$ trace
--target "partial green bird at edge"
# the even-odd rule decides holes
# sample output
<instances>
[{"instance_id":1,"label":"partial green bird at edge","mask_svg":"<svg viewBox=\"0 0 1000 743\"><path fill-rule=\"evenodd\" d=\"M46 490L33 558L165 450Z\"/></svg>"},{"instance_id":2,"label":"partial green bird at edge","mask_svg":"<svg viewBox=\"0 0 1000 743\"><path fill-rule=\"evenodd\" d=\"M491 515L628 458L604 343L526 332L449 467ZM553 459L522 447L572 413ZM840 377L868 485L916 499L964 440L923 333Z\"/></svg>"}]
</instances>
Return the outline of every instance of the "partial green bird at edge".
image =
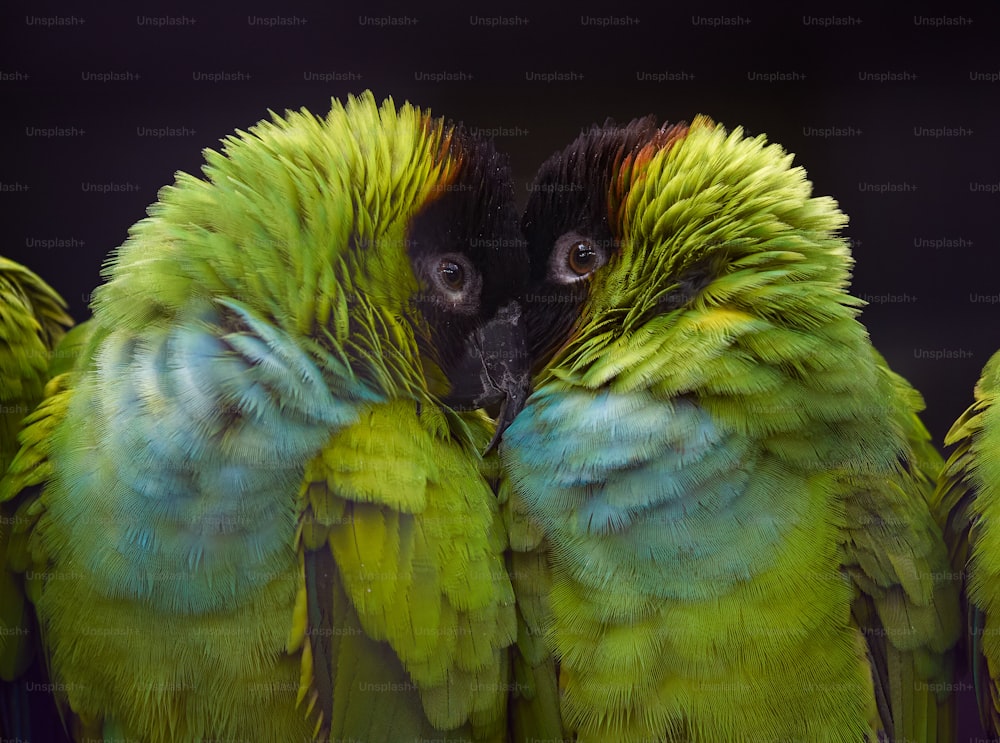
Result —
<instances>
[{"instance_id":1,"label":"partial green bird at edge","mask_svg":"<svg viewBox=\"0 0 1000 743\"><path fill-rule=\"evenodd\" d=\"M17 450L17 437L24 420L40 401L53 364L66 360L52 353L73 323L64 300L49 284L28 268L0 255L0 476L7 470ZM19 502L0 504L0 605L0 658L0 739L26 739L56 734L43 726L52 724L52 700L39 693L28 693L25 683L43 683L46 678L37 645L37 630L31 610L26 602L21 577L8 569L7 554Z\"/></svg>"},{"instance_id":2,"label":"partial green bird at edge","mask_svg":"<svg viewBox=\"0 0 1000 743\"><path fill-rule=\"evenodd\" d=\"M1000 691L996 680L1000 677L1000 589L1000 535L996 526L1000 505L1000 405L996 404L1000 394L1000 353L995 353L986 364L974 389L974 401L954 423L945 438L945 444L954 447L938 478L932 504L948 545L952 570L962 581L962 606L965 617L964 657L971 670L981 723L992 736L1000 735Z\"/></svg>"}]
</instances>

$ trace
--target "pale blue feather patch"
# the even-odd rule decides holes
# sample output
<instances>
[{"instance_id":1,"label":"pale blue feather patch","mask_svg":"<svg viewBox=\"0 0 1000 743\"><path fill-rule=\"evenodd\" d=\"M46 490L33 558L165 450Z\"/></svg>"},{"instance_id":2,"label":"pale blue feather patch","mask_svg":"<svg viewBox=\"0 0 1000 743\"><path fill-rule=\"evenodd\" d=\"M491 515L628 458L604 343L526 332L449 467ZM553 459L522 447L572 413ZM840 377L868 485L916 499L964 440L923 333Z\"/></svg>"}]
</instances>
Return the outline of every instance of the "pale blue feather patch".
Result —
<instances>
[{"instance_id":1,"label":"pale blue feather patch","mask_svg":"<svg viewBox=\"0 0 1000 743\"><path fill-rule=\"evenodd\" d=\"M300 485L304 464L340 425L356 420L362 400L374 397L355 377L329 385L309 355L275 327L256 340L244 332L234 347L217 310L206 311L203 306L188 319L161 329L149 328L140 343L122 331L109 334L98 353L97 362L73 404L90 408L83 416L94 428L75 438L59 459L72 507L60 512L67 518L92 520L103 536L85 566L104 595L142 598L173 612L197 614L227 606L238 595L275 578L274 566L287 562L296 523L294 494ZM108 492L108 497L95 503L84 494ZM262 321L254 319L253 330L262 331Z\"/></svg>"},{"instance_id":2,"label":"pale blue feather patch","mask_svg":"<svg viewBox=\"0 0 1000 743\"><path fill-rule=\"evenodd\" d=\"M552 538L558 558L582 581L596 587L636 580L655 593L667 596L700 595L713 589L690 580L696 574L717 587L750 578L771 564L770 549L796 521L785 514L774 513L774 495L750 488L761 454L744 434L719 428L709 413L690 398L659 399L647 391L621 392L582 390L558 383L534 394L504 436L501 450L514 484L529 513Z\"/></svg>"}]
</instances>

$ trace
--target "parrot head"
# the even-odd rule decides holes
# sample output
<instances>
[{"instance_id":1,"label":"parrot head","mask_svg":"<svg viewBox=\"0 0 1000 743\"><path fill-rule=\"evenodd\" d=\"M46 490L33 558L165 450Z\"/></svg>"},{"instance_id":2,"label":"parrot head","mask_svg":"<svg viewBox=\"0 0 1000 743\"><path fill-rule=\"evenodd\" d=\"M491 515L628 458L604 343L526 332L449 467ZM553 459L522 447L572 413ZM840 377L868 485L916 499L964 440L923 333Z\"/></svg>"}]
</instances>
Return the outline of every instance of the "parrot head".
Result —
<instances>
[{"instance_id":1,"label":"parrot head","mask_svg":"<svg viewBox=\"0 0 1000 743\"><path fill-rule=\"evenodd\" d=\"M521 223L533 272L525 303L530 348L537 370L592 388L610 383L635 389L657 383L676 395L696 391L717 370L698 365L718 360L735 348L757 358L765 366L799 363L805 341L764 354L760 348L740 349L741 339L758 344L770 326L805 333L828 323L851 322L862 303L846 294L851 260L846 241L835 233L847 221L831 198L814 198L803 169L790 167L792 156L763 137L745 137L740 127L731 132L700 115L690 124L658 125L652 116L624 125L594 126L542 165L533 184ZM855 322L848 334L862 338L864 330Z\"/></svg>"},{"instance_id":2,"label":"parrot head","mask_svg":"<svg viewBox=\"0 0 1000 743\"><path fill-rule=\"evenodd\" d=\"M526 252L519 235L508 162L486 141L409 103L396 107L390 98L379 105L369 91L344 103L335 100L325 118L304 110L278 115L224 139L221 151L205 150L204 180L182 172L137 225L106 274L110 280L95 293L95 306L114 324L127 326L169 320L203 297L203 304L227 297L287 332L350 394L426 398L460 410L494 406L523 399L528 382L523 324L518 303ZM136 296L148 296L152 301L137 307Z\"/></svg>"}]
</instances>

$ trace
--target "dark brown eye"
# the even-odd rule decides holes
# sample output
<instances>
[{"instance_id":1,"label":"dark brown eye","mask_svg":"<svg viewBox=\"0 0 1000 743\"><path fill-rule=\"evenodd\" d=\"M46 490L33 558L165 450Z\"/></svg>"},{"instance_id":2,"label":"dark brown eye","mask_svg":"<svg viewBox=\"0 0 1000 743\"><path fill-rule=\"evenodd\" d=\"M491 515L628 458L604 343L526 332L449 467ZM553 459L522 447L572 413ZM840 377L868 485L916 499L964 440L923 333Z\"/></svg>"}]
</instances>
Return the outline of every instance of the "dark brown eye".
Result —
<instances>
[{"instance_id":1,"label":"dark brown eye","mask_svg":"<svg viewBox=\"0 0 1000 743\"><path fill-rule=\"evenodd\" d=\"M446 287L451 290L456 292L461 291L465 283L465 272L463 267L456 262L449 260L443 260L439 263L438 270L439 276Z\"/></svg>"},{"instance_id":2,"label":"dark brown eye","mask_svg":"<svg viewBox=\"0 0 1000 743\"><path fill-rule=\"evenodd\" d=\"M585 280L609 262L609 248L591 236L581 234L575 231L569 231L555 240L548 261L548 278L558 284L569 285Z\"/></svg>"},{"instance_id":3,"label":"dark brown eye","mask_svg":"<svg viewBox=\"0 0 1000 743\"><path fill-rule=\"evenodd\" d=\"M582 276L591 272L597 267L598 257L598 253L588 241L581 240L570 246L567 256L567 260L569 268L578 275Z\"/></svg>"},{"instance_id":4,"label":"dark brown eye","mask_svg":"<svg viewBox=\"0 0 1000 743\"><path fill-rule=\"evenodd\" d=\"M483 279L476 267L469 259L460 253L454 252L427 257L426 261L418 264L419 270L433 294L432 301L437 305L445 307L447 311L462 314L473 314L478 311Z\"/></svg>"}]
</instances>

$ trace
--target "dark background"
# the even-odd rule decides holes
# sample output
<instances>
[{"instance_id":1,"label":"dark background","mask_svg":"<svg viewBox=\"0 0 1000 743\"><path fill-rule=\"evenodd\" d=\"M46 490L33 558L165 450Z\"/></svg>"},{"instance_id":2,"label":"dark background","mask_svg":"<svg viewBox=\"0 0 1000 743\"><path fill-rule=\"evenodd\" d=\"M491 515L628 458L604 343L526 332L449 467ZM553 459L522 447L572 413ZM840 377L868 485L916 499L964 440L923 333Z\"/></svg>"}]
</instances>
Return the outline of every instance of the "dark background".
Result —
<instances>
[{"instance_id":1,"label":"dark background","mask_svg":"<svg viewBox=\"0 0 1000 743\"><path fill-rule=\"evenodd\" d=\"M395 11L289 3L209 11L194 3L163 9L92 9L37 3L0 9L0 142L0 208L7 238L0 251L36 270L68 299L73 316L83 320L102 262L177 170L198 171L202 149L276 111L302 107L325 114L331 97L371 88L378 99L390 95L496 134L498 146L510 153L522 203L536 166L592 122L654 113L663 120L689 119L698 112L781 143L807 168L818 194L833 195L852 219L848 228L857 262L853 292L872 302L862 316L878 349L926 396L926 422L937 444L969 402L980 368L999 345L1000 289L995 221L1000 203L1000 46L995 12L954 3L924 11L782 12L775 9L663 4L656 13L637 3L615 3L613 11L547 10L534 6ZM963 741L980 737L968 689L963 691Z\"/></svg>"}]
</instances>

